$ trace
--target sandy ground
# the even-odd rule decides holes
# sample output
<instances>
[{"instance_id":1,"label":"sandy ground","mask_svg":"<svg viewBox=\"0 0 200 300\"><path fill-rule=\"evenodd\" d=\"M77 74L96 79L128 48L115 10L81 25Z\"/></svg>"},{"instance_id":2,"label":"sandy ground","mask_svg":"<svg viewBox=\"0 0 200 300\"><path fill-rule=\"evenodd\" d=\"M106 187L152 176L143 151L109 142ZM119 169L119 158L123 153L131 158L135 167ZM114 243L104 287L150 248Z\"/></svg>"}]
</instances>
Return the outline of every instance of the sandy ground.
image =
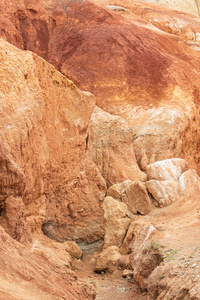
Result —
<instances>
[{"instance_id":1,"label":"sandy ground","mask_svg":"<svg viewBox=\"0 0 200 300\"><path fill-rule=\"evenodd\" d=\"M74 265L74 269L79 279L81 279L83 282L95 285L97 293L96 300L124 300L122 299L131 300L146 300L146 293L142 293L138 285L133 282L132 280L128 280L122 277L122 271L118 270L112 274L102 272L101 274L94 272L91 260L93 254L85 254L82 260L77 261Z\"/></svg>"}]
</instances>

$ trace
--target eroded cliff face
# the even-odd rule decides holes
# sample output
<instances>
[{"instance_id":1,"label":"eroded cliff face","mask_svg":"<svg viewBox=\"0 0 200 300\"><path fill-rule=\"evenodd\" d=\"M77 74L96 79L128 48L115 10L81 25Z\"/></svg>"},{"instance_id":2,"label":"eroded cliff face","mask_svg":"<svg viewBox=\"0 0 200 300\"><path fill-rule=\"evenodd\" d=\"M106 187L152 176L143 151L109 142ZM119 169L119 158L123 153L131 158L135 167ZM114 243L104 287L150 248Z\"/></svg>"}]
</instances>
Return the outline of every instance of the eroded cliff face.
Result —
<instances>
[{"instance_id":1,"label":"eroded cliff face","mask_svg":"<svg viewBox=\"0 0 200 300\"><path fill-rule=\"evenodd\" d=\"M86 140L91 116L95 102L94 96L86 92L80 92L73 83L68 80L45 61L30 52L26 53L17 49L1 40L1 57L3 83L1 87L2 101L2 129L1 133L2 149L2 190L1 197L2 217L4 209L4 201L8 196L21 197L26 207L25 216L32 232L37 231L43 225L43 230L48 233L49 228L51 228L51 238L63 240L68 239L70 235L77 239L88 239L93 236L102 237L103 231L100 220L100 199L106 188L105 183L96 166L86 154L87 150ZM93 232L84 233L80 230L75 231L74 222L80 222L80 227L91 226ZM60 233L56 231L57 224L62 225ZM71 220L71 224L64 221L68 216ZM89 221L87 215L92 215Z\"/></svg>"},{"instance_id":2,"label":"eroded cliff face","mask_svg":"<svg viewBox=\"0 0 200 300\"><path fill-rule=\"evenodd\" d=\"M193 168L199 171L199 79L200 63L199 44L200 22L198 17L131 0L127 2L124 10L109 5L122 5L121 1L103 1L108 7L88 1L15 1L10 2L1 1L0 8L0 52L1 100L0 187L0 222L3 238L10 243L11 238L16 240L17 255L25 250L27 256L40 250L41 260L48 251L47 263L53 258L52 247L59 252L63 267L66 257L61 244L50 242L43 234L58 242L70 240L87 244L104 239L104 252L111 246L116 259L106 263L112 271L121 255L128 255L129 265L133 269L133 276L143 289L147 289L153 300L160 294L151 283L153 276L159 281L156 269L162 260L158 250L152 242L163 237L161 224L167 221L158 208L163 206L163 214L169 214L173 220L166 229L166 238L172 227L171 223L176 222L181 237L183 223L178 224L178 216L170 215L170 205L177 209L181 203L185 208L181 211L183 220L187 221L186 210L193 212L198 204L199 178ZM60 296L69 299L80 299L80 292L87 299L93 299L95 294L91 287L83 287L80 283L80 289L75 287L66 296L64 291ZM51 299L57 291L57 285L54 290L46 291L45 299ZM61 268L58 277L65 273L74 281L75 275ZM49 282L37 288L42 291ZM27 251L20 243L28 245ZM154 223L155 212L159 216ZM144 219L136 214L147 215ZM177 176L168 176L175 171ZM169 296L176 294L174 290Z\"/></svg>"}]
</instances>

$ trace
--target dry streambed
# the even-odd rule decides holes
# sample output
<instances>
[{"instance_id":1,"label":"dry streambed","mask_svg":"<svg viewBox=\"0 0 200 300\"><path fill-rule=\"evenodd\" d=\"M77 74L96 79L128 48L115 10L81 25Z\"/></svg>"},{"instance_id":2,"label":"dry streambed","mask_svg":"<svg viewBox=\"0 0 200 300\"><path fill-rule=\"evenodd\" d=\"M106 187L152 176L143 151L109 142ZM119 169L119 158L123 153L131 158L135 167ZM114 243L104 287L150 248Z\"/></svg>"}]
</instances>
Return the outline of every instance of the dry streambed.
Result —
<instances>
[{"instance_id":1,"label":"dry streambed","mask_svg":"<svg viewBox=\"0 0 200 300\"><path fill-rule=\"evenodd\" d=\"M79 279L87 284L91 284L95 286L97 294L95 300L107 300L111 299L120 300L126 299L127 300L146 300L146 293L143 293L138 285L134 283L132 279L127 279L122 277L122 271L120 270L115 271L112 275L106 272L97 273L93 271L92 254L85 254L82 260L75 262L73 267Z\"/></svg>"}]
</instances>

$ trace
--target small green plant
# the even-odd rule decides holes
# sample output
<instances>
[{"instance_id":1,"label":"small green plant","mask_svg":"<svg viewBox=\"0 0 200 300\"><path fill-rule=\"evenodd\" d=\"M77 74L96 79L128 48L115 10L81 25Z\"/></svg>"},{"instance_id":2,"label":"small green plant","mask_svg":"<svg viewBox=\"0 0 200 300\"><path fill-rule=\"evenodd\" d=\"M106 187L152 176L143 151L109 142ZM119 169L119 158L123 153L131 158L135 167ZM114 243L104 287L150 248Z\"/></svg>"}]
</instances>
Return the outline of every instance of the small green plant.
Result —
<instances>
[{"instance_id":1,"label":"small green plant","mask_svg":"<svg viewBox=\"0 0 200 300\"><path fill-rule=\"evenodd\" d=\"M196 250L197 249L194 249L189 256L190 257L191 257L195 254Z\"/></svg>"},{"instance_id":2,"label":"small green plant","mask_svg":"<svg viewBox=\"0 0 200 300\"><path fill-rule=\"evenodd\" d=\"M157 241L154 241L152 244L153 248L157 250L162 254L165 247L165 246L161 244Z\"/></svg>"},{"instance_id":3,"label":"small green plant","mask_svg":"<svg viewBox=\"0 0 200 300\"><path fill-rule=\"evenodd\" d=\"M180 249L170 249L166 251L165 256L167 257L168 261L173 260L174 260L174 257Z\"/></svg>"},{"instance_id":4,"label":"small green plant","mask_svg":"<svg viewBox=\"0 0 200 300\"><path fill-rule=\"evenodd\" d=\"M69 264L65 264L64 266L67 266L65 267L70 268Z\"/></svg>"}]
</instances>

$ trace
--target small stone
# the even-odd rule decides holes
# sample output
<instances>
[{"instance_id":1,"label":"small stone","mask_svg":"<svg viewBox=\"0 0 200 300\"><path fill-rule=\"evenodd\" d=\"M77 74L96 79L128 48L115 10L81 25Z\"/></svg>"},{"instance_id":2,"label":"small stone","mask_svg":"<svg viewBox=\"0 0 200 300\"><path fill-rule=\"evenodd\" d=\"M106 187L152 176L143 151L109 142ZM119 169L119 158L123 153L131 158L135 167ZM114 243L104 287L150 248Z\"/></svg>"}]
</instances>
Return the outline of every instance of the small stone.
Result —
<instances>
[{"instance_id":1,"label":"small stone","mask_svg":"<svg viewBox=\"0 0 200 300\"><path fill-rule=\"evenodd\" d=\"M195 268L197 265L195 262L192 266L192 268Z\"/></svg>"},{"instance_id":2,"label":"small stone","mask_svg":"<svg viewBox=\"0 0 200 300\"><path fill-rule=\"evenodd\" d=\"M131 279L133 276L133 270L129 270L125 269L122 274L123 277L129 279L126 277L129 277Z\"/></svg>"}]
</instances>

